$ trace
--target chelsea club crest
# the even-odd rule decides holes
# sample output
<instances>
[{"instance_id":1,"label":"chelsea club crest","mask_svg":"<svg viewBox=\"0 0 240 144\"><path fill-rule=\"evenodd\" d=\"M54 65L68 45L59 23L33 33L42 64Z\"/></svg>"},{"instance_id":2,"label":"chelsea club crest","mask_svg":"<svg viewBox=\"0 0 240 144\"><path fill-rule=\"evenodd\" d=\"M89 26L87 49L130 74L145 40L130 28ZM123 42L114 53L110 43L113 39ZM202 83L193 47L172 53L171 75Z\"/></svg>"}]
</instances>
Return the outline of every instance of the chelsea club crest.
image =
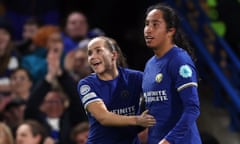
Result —
<instances>
[{"instance_id":1,"label":"chelsea club crest","mask_svg":"<svg viewBox=\"0 0 240 144\"><path fill-rule=\"evenodd\" d=\"M160 73L156 75L155 80L158 84L159 83L162 81L163 75L164 74Z\"/></svg>"}]
</instances>

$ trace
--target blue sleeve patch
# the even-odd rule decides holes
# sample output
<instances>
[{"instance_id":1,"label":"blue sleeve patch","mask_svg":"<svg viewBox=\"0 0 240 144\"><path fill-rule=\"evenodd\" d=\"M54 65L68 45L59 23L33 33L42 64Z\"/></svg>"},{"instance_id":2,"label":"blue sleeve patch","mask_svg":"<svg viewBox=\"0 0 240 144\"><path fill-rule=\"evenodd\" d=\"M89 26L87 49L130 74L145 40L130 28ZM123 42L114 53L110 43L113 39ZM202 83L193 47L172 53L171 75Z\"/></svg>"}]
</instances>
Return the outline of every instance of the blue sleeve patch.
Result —
<instances>
[{"instance_id":1,"label":"blue sleeve patch","mask_svg":"<svg viewBox=\"0 0 240 144\"><path fill-rule=\"evenodd\" d=\"M180 77L181 75L183 78L187 78L192 77L192 71L189 65L182 65L179 70Z\"/></svg>"}]
</instances>

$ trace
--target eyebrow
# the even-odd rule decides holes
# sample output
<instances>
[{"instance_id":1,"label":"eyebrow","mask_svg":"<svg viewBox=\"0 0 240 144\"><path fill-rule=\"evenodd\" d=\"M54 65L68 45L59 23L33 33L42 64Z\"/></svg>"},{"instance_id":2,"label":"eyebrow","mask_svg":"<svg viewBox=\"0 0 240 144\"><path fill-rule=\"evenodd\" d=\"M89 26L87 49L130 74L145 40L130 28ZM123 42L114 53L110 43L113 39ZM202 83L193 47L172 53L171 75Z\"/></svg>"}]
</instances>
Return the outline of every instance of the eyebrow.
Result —
<instances>
[{"instance_id":1,"label":"eyebrow","mask_svg":"<svg viewBox=\"0 0 240 144\"><path fill-rule=\"evenodd\" d=\"M159 22L159 23L163 21L158 19L154 19L152 20L146 20L146 22Z\"/></svg>"},{"instance_id":2,"label":"eyebrow","mask_svg":"<svg viewBox=\"0 0 240 144\"><path fill-rule=\"evenodd\" d=\"M95 49L100 49L102 47L98 46L96 46L92 48L89 50L88 48L88 51L97 50Z\"/></svg>"}]
</instances>

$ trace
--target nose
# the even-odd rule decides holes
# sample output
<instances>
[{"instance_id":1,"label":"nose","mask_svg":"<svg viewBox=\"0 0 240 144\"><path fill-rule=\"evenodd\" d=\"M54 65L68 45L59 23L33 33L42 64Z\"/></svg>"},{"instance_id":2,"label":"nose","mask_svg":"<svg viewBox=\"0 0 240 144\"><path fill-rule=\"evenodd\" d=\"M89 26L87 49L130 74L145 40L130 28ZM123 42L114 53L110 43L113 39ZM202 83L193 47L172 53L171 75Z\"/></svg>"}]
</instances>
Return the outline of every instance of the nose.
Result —
<instances>
[{"instance_id":1,"label":"nose","mask_svg":"<svg viewBox=\"0 0 240 144\"><path fill-rule=\"evenodd\" d=\"M90 54L92 55L88 55L88 60L92 60L96 58L97 55L95 51L94 51Z\"/></svg>"},{"instance_id":2,"label":"nose","mask_svg":"<svg viewBox=\"0 0 240 144\"><path fill-rule=\"evenodd\" d=\"M144 29L144 33L147 34L151 33L152 29L150 26L145 26Z\"/></svg>"}]
</instances>

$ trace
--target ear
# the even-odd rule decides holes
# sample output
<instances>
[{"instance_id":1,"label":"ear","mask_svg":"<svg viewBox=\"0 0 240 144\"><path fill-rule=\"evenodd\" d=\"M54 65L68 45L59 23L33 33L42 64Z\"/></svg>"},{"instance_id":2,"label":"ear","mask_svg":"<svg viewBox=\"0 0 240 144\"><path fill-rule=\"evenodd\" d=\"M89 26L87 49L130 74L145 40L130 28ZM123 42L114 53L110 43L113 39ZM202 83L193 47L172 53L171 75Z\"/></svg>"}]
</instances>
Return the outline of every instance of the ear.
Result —
<instances>
[{"instance_id":1,"label":"ear","mask_svg":"<svg viewBox=\"0 0 240 144\"><path fill-rule=\"evenodd\" d=\"M113 51L112 54L113 57L111 57L115 60L119 59L118 58L118 53L115 51Z\"/></svg>"},{"instance_id":2,"label":"ear","mask_svg":"<svg viewBox=\"0 0 240 144\"><path fill-rule=\"evenodd\" d=\"M176 30L175 28L171 28L169 29L168 30L168 36L173 36L175 34Z\"/></svg>"},{"instance_id":3,"label":"ear","mask_svg":"<svg viewBox=\"0 0 240 144\"><path fill-rule=\"evenodd\" d=\"M38 134L35 136L34 137L36 143L40 143L42 138L43 137L39 134Z\"/></svg>"}]
</instances>

